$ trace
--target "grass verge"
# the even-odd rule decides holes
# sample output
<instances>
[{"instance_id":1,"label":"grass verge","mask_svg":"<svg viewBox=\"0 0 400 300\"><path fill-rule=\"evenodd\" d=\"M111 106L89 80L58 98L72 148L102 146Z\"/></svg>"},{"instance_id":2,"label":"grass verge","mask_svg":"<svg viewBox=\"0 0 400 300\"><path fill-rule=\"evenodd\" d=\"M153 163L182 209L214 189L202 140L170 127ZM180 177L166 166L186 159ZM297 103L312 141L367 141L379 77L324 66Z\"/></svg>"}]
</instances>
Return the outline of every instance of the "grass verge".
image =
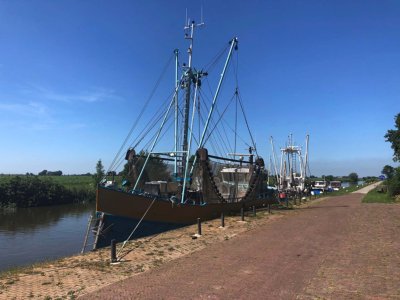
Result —
<instances>
[{"instance_id":1,"label":"grass verge","mask_svg":"<svg viewBox=\"0 0 400 300\"><path fill-rule=\"evenodd\" d=\"M381 193L380 188L375 188L366 194L362 200L363 203L394 203L396 202L394 198L390 197L387 193L388 192L382 192Z\"/></svg>"}]
</instances>

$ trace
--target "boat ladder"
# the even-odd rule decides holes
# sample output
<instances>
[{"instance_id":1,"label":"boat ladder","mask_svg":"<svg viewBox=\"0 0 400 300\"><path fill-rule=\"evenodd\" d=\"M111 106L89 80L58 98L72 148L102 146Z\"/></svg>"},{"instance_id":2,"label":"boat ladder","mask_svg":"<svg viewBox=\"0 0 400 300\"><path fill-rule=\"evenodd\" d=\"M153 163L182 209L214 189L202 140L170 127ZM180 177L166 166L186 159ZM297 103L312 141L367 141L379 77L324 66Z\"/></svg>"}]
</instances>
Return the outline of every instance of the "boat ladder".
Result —
<instances>
[{"instance_id":1,"label":"boat ladder","mask_svg":"<svg viewBox=\"0 0 400 300\"><path fill-rule=\"evenodd\" d=\"M91 245L93 246L92 250L96 250L99 237L103 230L104 224L104 213L103 213L97 218L93 218L93 214L89 216L87 228L81 252L82 255L84 253L88 245L88 241L89 235L91 231L95 234L93 244L89 244L89 246Z\"/></svg>"}]
</instances>

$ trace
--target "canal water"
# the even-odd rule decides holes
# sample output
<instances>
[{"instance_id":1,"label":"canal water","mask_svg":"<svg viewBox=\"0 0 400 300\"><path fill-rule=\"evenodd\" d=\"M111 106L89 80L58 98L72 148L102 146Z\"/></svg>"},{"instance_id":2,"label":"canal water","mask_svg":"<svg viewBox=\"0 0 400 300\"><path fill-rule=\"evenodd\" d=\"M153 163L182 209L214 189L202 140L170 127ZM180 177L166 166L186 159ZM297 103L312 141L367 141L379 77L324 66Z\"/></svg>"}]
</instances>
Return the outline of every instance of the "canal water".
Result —
<instances>
[{"instance_id":1,"label":"canal water","mask_svg":"<svg viewBox=\"0 0 400 300\"><path fill-rule=\"evenodd\" d=\"M350 183L350 182L342 182L342 187L344 188L348 187L352 185L355 185ZM360 180L362 181L358 181L357 184L357 185L361 185L364 184L364 181Z\"/></svg>"},{"instance_id":2,"label":"canal water","mask_svg":"<svg viewBox=\"0 0 400 300\"><path fill-rule=\"evenodd\" d=\"M0 272L12 268L46 260L55 259L62 257L79 253L81 251L90 213L94 215L95 203L88 204L76 204L29 208L22 208L11 210L0 210Z\"/></svg>"}]
</instances>

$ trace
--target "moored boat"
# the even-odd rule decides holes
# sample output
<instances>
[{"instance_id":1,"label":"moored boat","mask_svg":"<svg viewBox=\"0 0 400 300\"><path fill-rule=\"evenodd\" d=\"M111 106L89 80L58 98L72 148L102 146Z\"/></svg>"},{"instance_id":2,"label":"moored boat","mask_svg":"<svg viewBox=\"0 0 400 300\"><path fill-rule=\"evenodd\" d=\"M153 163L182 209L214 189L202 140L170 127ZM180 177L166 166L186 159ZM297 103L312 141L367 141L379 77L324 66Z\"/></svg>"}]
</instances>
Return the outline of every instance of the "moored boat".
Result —
<instances>
[{"instance_id":1,"label":"moored boat","mask_svg":"<svg viewBox=\"0 0 400 300\"><path fill-rule=\"evenodd\" d=\"M322 193L328 190L328 182L324 180L322 181L314 181L312 184L312 192L313 194L317 194Z\"/></svg>"},{"instance_id":2,"label":"moored boat","mask_svg":"<svg viewBox=\"0 0 400 300\"><path fill-rule=\"evenodd\" d=\"M342 185L341 181L330 181L329 186L330 189L334 191L336 191L340 190Z\"/></svg>"},{"instance_id":3,"label":"moored boat","mask_svg":"<svg viewBox=\"0 0 400 300\"><path fill-rule=\"evenodd\" d=\"M204 23L188 22L185 27L185 39L189 40L188 63L180 66L178 62L179 51L175 50L175 88L164 110L157 111L154 118L149 122L149 129L140 130L133 146L131 145L124 156L126 163L122 174L124 178L121 185L106 177L98 187L96 199L96 209L101 218L101 228L105 229L98 243L107 245L110 239L124 240L129 237L138 237L197 222L198 218L205 220L216 218L223 213L232 213L251 206L260 206L275 203L276 199L265 183L266 173L263 160L259 155L250 131L248 129L248 141L243 142L249 153L237 152L243 139L238 133L244 128L249 129L238 87L234 86L233 95L227 103L235 108L232 114L236 119L230 123L225 120L229 105L218 106L222 86L224 82L227 69L231 63L233 51L237 51L238 41L236 37L231 40L227 48L228 53L215 92L204 105L200 100L203 95L202 82L206 80L208 72L196 70L192 65L194 31ZM243 114L243 121L245 125L241 128L237 118L239 113ZM122 163L117 154L112 167L117 167ZM231 128L232 138L222 135ZM156 150L156 146L169 150L165 151ZM157 128L155 120L159 120L161 124ZM108 173L117 173L111 167ZM200 113L200 108L205 108L205 112ZM209 154L210 147L214 153ZM144 146L140 149L141 141ZM167 141L161 143L162 138ZM179 96L181 90L183 95Z\"/></svg>"}]
</instances>

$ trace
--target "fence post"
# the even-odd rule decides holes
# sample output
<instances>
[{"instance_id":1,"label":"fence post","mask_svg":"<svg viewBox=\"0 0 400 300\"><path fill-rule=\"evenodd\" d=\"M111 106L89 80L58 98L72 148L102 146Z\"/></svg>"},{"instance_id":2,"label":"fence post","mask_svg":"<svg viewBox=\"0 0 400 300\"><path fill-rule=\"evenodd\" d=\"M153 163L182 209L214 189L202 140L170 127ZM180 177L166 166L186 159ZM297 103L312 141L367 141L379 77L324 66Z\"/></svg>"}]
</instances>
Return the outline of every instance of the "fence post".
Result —
<instances>
[{"instance_id":1,"label":"fence post","mask_svg":"<svg viewBox=\"0 0 400 300\"><path fill-rule=\"evenodd\" d=\"M199 218L197 218L198 228L198 235L202 235L201 224L201 219Z\"/></svg>"},{"instance_id":2,"label":"fence post","mask_svg":"<svg viewBox=\"0 0 400 300\"><path fill-rule=\"evenodd\" d=\"M117 262L116 251L116 239L112 239L111 242L111 263Z\"/></svg>"}]
</instances>

